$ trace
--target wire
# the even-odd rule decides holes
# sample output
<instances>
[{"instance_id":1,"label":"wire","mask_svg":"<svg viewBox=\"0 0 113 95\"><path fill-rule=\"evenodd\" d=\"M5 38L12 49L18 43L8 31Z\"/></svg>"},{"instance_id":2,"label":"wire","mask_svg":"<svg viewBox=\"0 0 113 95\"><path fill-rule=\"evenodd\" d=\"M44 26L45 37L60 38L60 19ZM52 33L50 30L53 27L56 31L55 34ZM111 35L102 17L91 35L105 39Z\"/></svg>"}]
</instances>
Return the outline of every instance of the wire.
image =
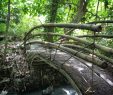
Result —
<instances>
[{"instance_id":1,"label":"wire","mask_svg":"<svg viewBox=\"0 0 113 95\"><path fill-rule=\"evenodd\" d=\"M93 95L94 89L94 64L92 62L92 79L91 86L92 90L91 88L92 92L92 95ZM96 32L93 32L94 37L93 40L93 47L92 60L96 60L94 58L95 51L95 47L96 37L95 38ZM96 22L97 20L98 10L99 4L99 0L98 0L96 12Z\"/></svg>"}]
</instances>

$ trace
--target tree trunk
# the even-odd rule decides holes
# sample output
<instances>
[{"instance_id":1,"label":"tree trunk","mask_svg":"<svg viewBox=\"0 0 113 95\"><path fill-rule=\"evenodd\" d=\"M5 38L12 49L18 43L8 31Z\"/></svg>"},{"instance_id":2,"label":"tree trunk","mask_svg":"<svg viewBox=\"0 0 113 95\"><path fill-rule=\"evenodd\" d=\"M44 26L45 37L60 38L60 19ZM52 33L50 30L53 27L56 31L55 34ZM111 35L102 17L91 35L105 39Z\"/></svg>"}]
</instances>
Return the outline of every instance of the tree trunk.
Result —
<instances>
[{"instance_id":1,"label":"tree trunk","mask_svg":"<svg viewBox=\"0 0 113 95\"><path fill-rule=\"evenodd\" d=\"M93 50L87 48L84 48L84 47L78 45L72 45L72 44L63 44L63 46L69 47L69 48L74 48L76 50L76 49L80 49L81 51L83 51L83 52L85 51L91 54L93 54L96 55L98 57L113 64L113 60L101 54L98 54L99 53L93 52ZM84 51L83 50L84 50Z\"/></svg>"},{"instance_id":2,"label":"tree trunk","mask_svg":"<svg viewBox=\"0 0 113 95\"><path fill-rule=\"evenodd\" d=\"M77 10L77 12L73 18L71 22L72 23L79 23L82 19L86 12L87 5L89 1L90 0L79 0ZM74 29L65 29L64 33L67 35L70 35Z\"/></svg>"},{"instance_id":3,"label":"tree trunk","mask_svg":"<svg viewBox=\"0 0 113 95\"><path fill-rule=\"evenodd\" d=\"M25 39L29 37L32 31L38 28L44 27L45 28L59 27L60 28L70 28L79 29L83 29L90 30L96 32L100 32L102 29L101 25L97 25L83 24L74 24L76 23L67 24L61 23L63 24L59 23L46 23L48 24L44 24L36 26L29 30L26 34L24 38Z\"/></svg>"},{"instance_id":4,"label":"tree trunk","mask_svg":"<svg viewBox=\"0 0 113 95\"><path fill-rule=\"evenodd\" d=\"M78 37L82 38L84 37L95 38L93 37L97 38L97 37L110 39L113 38L113 35L80 35L75 37Z\"/></svg>"},{"instance_id":5,"label":"tree trunk","mask_svg":"<svg viewBox=\"0 0 113 95\"><path fill-rule=\"evenodd\" d=\"M37 41L34 41L27 43L28 46L28 44L32 44L37 43L42 44L48 47L52 47L52 48L56 49L60 50L59 49L63 51L65 51L73 55L83 59L92 63L94 63L94 64L99 66L105 68L107 67L107 63L103 61L101 61L101 60L97 58L93 58L92 56L89 56L75 50L65 47L60 45L60 46L56 44L48 42Z\"/></svg>"},{"instance_id":6,"label":"tree trunk","mask_svg":"<svg viewBox=\"0 0 113 95\"><path fill-rule=\"evenodd\" d=\"M83 19L81 18L85 15L88 2L90 1L88 0L80 0L77 8L77 12L72 21L70 22L74 23L78 23Z\"/></svg>"},{"instance_id":7,"label":"tree trunk","mask_svg":"<svg viewBox=\"0 0 113 95\"><path fill-rule=\"evenodd\" d=\"M59 2L59 0L52 0L51 3L50 16L48 18L48 22L53 23L54 23L56 19L58 6ZM45 36L45 40L50 41L48 42L53 42L53 36L49 35L50 36ZM45 31L48 32L54 32L54 27L48 28L49 27L45 27Z\"/></svg>"},{"instance_id":8,"label":"tree trunk","mask_svg":"<svg viewBox=\"0 0 113 95\"><path fill-rule=\"evenodd\" d=\"M101 50L110 54L113 54L113 49L108 47L96 44L97 43L94 44L86 40L76 37L72 37L68 35L64 35L55 33L40 33L38 34L33 36L33 35L27 39L26 40L26 41L31 38L35 36L44 35L48 35L61 36L61 37L74 40L80 43L81 45L81 43L87 45L92 46L90 45L95 45L96 48Z\"/></svg>"},{"instance_id":9,"label":"tree trunk","mask_svg":"<svg viewBox=\"0 0 113 95\"><path fill-rule=\"evenodd\" d=\"M110 85L106 79L106 75L109 81L110 79L112 82L111 78L112 80L111 76L102 69L100 71L100 68L96 68L96 66L94 66L93 70L85 65L84 63L86 62L87 64L87 62L82 60L82 61L73 57L72 60L66 62L65 64L61 65L61 63L65 61L65 56L66 58L67 59L70 55L66 53L67 54L63 53L60 53L62 52L57 53L56 57L59 56L63 56L61 57L60 57L54 61L49 59L47 59L46 55L40 52L42 51L39 51L39 53L36 49L37 52L30 52L29 55L30 56L34 55L44 61L44 62L60 72L61 74L65 76L65 77L76 91L78 92L77 86L80 89L83 95L93 95L91 94L96 95L112 95L113 89L112 90L112 85ZM92 88L92 80L93 82L93 91ZM101 75L105 76L105 77L104 79ZM61 59L62 61L62 62L60 61ZM81 95L81 93L78 94ZM105 89L102 88L104 87ZM67 55L68 57L66 57ZM93 74L93 78L92 76Z\"/></svg>"}]
</instances>

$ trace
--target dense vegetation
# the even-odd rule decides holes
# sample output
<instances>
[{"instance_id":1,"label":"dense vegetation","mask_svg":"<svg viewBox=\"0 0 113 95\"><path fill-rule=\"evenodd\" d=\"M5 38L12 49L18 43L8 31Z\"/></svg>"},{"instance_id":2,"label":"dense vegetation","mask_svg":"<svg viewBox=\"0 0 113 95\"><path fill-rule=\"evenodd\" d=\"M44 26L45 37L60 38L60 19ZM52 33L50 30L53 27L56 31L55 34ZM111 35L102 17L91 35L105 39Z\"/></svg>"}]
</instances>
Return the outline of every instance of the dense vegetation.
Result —
<instances>
[{"instance_id":1,"label":"dense vegetation","mask_svg":"<svg viewBox=\"0 0 113 95\"><path fill-rule=\"evenodd\" d=\"M112 67L113 61L113 24L113 0L0 0L0 49L1 47L0 54L0 76L1 74L0 82L2 85L0 85L0 89L4 88L4 75L6 79L6 77L4 74L8 75L9 80L5 80L6 83L10 83L10 79L13 79L12 85L16 84L16 89L17 91L21 82L16 79L16 83L14 78L24 79L22 81L25 79L25 85L20 86L26 90L26 87L30 88L29 87L30 84L26 86L27 83L26 76L31 78L32 74L30 73L29 64L34 62L34 67L37 74L37 66L35 64L38 60L39 63L43 61L44 62L54 67L56 68L58 67L53 66L52 62L54 63L56 54L59 57L57 53L57 49L58 49L72 56L67 60L68 62L71 58L78 57L87 61L93 63L98 66L103 68L109 72L113 74L113 65ZM44 58L36 52L37 56L38 54L37 60L33 60L34 52L28 53L27 55L26 50L31 47L26 47L30 44L35 44L37 43L45 47L45 53L47 53ZM39 76L41 72L46 73L46 66L39 66L39 70L37 76ZM69 78L69 76L61 67L61 71L65 76ZM93 71L93 64L91 69L88 66L88 70L92 75L92 82L93 80L93 74L89 71ZM69 66L65 67L64 65L64 69L68 71ZM52 54L52 50L55 50L53 57ZM99 80L100 76L99 75L99 79L96 75L97 80L95 82ZM81 85L85 84L80 82L79 84ZM41 79L43 74L39 80L40 84ZM74 78L74 74L72 74L72 78ZM64 57L60 59L65 59L65 56ZM96 71L98 68L94 68ZM59 79L55 80L58 82ZM26 44L27 40L29 42ZM17 44L18 44L19 42L19 48ZM51 55L48 55L48 51L49 53ZM42 67L44 70L42 72ZM63 65L66 62L64 61ZM84 92L88 89L85 89ZM88 65L84 63L84 61L83 64ZM69 72L71 71L69 68ZM51 80L51 76L49 74ZM91 78L89 81L91 82ZM51 60L52 57L54 58ZM50 67L47 68L51 69ZM75 73L78 74L79 72ZM39 61L38 59L39 56ZM57 59L58 60L61 58ZM59 76L59 71L58 74ZM76 82L76 77L75 80ZM94 83L89 83L92 84Z\"/></svg>"},{"instance_id":2,"label":"dense vegetation","mask_svg":"<svg viewBox=\"0 0 113 95\"><path fill-rule=\"evenodd\" d=\"M113 13L113 4L112 0L10 0L12 1L9 0L9 4L10 8L9 13L10 16L8 18L8 0L1 0L0 3L0 31L1 37L3 34L7 34L8 37L5 37L10 40L17 38L18 40L22 40L26 32L34 26L49 22L54 23L89 23L91 22L95 24L101 24L103 28L102 32L100 33L95 33L98 35L104 35L108 36L105 38L108 38L113 34L112 31L113 27L111 23L112 23ZM34 31L34 33L39 31L41 32L45 31L46 32L52 32L64 34L75 35L73 36L82 35L87 35L91 36L92 34L91 32L87 31L77 30L71 29L67 29L51 28L46 28L44 29L40 29L36 31ZM106 39L102 37L97 37L99 38L96 38L97 43L110 47L112 47L113 45L113 39L110 37L112 39ZM54 41L58 41L56 37L48 37L50 38L45 37L45 39L47 39L52 42ZM8 29L6 29L7 27L7 20L9 20L9 25ZM92 41L94 41L90 38L86 38L87 40Z\"/></svg>"},{"instance_id":3,"label":"dense vegetation","mask_svg":"<svg viewBox=\"0 0 113 95\"><path fill-rule=\"evenodd\" d=\"M15 35L17 36L21 36L32 27L35 25L50 22L54 22L58 23L62 22L67 23L86 23L95 21L106 20L112 20L113 14L113 7L112 9L113 4L112 0L17 0L11 0L10 5L10 25L9 34ZM8 4L8 0L1 0L0 3L0 22L1 20L0 27L0 33L4 32L5 30L5 24L3 24L7 19L8 10L7 6ZM112 34L112 25L101 24L105 27L108 26L105 31L103 28L103 34ZM61 30L56 30L56 32L59 32Z\"/></svg>"}]
</instances>

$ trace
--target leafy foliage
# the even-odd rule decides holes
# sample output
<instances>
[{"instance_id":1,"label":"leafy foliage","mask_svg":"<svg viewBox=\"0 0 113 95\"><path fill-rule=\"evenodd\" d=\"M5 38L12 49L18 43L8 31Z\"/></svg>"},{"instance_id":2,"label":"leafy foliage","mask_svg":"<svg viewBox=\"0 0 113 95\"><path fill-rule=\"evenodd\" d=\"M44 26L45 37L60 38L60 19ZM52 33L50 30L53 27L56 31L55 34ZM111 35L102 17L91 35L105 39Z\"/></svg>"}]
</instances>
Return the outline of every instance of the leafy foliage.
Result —
<instances>
[{"instance_id":1,"label":"leafy foliage","mask_svg":"<svg viewBox=\"0 0 113 95\"><path fill-rule=\"evenodd\" d=\"M10 30L10 34L16 35L19 36L23 36L25 32L29 30L31 27L42 23L49 22L49 20L54 16L51 16L51 4L56 2L53 0L11 0L11 13ZM83 16L80 22L81 23L85 23L97 20L101 20L112 19L113 15L113 0L86 0L88 3L86 11L85 16ZM77 11L78 5L80 0L59 0L58 5L57 13L56 14L56 18L55 22L62 22L67 23L72 21L77 13ZM8 0L0 0L0 19L6 19L7 13L7 4ZM5 31L5 24L0 24L0 30L1 32ZM108 33L105 35L108 35L112 32L105 32ZM55 29L55 31L59 31L60 29ZM90 34L86 31L85 33L86 33ZM98 11L97 8L97 4L98 6ZM77 35L76 32L75 35ZM98 4L99 1L99 6ZM84 3L86 3L85 1ZM110 30L112 31L112 29ZM106 31L108 31L107 29ZM60 32L62 33L64 32Z\"/></svg>"}]
</instances>

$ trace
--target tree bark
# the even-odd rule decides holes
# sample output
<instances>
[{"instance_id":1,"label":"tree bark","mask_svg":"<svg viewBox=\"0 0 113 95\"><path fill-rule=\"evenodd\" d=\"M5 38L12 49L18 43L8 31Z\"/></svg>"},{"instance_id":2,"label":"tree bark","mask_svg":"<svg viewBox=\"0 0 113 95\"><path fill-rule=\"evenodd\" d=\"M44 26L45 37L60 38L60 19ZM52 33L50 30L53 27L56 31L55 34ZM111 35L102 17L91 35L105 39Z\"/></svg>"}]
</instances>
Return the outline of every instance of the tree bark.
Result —
<instances>
[{"instance_id":1,"label":"tree bark","mask_svg":"<svg viewBox=\"0 0 113 95\"><path fill-rule=\"evenodd\" d=\"M66 61L64 60L66 59L62 59L66 56L64 55L70 55L68 54L62 54L62 57L55 60L55 61L48 59L47 59L46 55L42 54L40 50L40 52L36 51L38 52L30 52L29 56L31 56L33 53L38 56L35 57L38 57L44 61L46 63L52 67L57 70L63 75L64 75L69 82L76 91L78 92L77 88L76 90L76 84L78 88L79 88L83 95L92 95L92 88L91 90L92 84L92 79L93 81L94 86L93 90L93 92L94 90L93 95L112 95L112 87L109 82L109 85L106 79L106 77L112 81L111 78L112 80L111 76L102 69L100 71L100 68L95 68L94 66L93 71L93 78L92 75L92 69L88 67L85 65L84 64L85 62L88 63L85 61L82 60L82 61L78 59L76 61L76 58L72 58L73 60L74 61L70 60L72 63L69 62L69 61L62 65L61 66L61 61L58 60ZM101 75L102 75L106 76L104 79ZM56 55L59 56L59 53ZM105 89L101 88L104 87ZM78 94L81 95L81 93Z\"/></svg>"},{"instance_id":2,"label":"tree bark","mask_svg":"<svg viewBox=\"0 0 113 95\"><path fill-rule=\"evenodd\" d=\"M100 21L89 22L86 24L91 24L104 23L113 23L113 20L102 20Z\"/></svg>"},{"instance_id":3,"label":"tree bark","mask_svg":"<svg viewBox=\"0 0 113 95\"><path fill-rule=\"evenodd\" d=\"M68 70L65 70L65 64L62 68L60 67L59 69L59 64L57 60L57 64L55 63L54 65L53 62L45 58L41 55L39 53L35 52L35 56L36 54L40 59L53 68L57 70L63 75L64 75L66 79L67 79L74 89L76 89L79 94L82 95L78 92L81 90L77 89L78 87L77 88L78 84L77 82L76 84L77 80L74 80L70 75L68 72ZM28 51L29 56L34 55L34 53L29 53ZM69 66L66 67L71 68ZM56 65L57 65L57 66L56 67ZM75 71L75 73L76 73L76 72ZM79 85L80 85L80 84L79 83Z\"/></svg>"},{"instance_id":4,"label":"tree bark","mask_svg":"<svg viewBox=\"0 0 113 95\"><path fill-rule=\"evenodd\" d=\"M88 37L92 38L96 37L97 39L97 37L111 39L109 38L113 38L113 35L94 35L96 36L92 35L78 35L80 36L75 36L78 37L83 38L84 37Z\"/></svg>"},{"instance_id":5,"label":"tree bark","mask_svg":"<svg viewBox=\"0 0 113 95\"><path fill-rule=\"evenodd\" d=\"M68 35L64 35L55 33L39 33L35 35L33 35L25 40L24 39L25 42L29 39L35 36L44 35L49 35L60 36L64 38L71 39L79 42L80 43L91 46L91 45L95 45L95 48L99 49L110 54L113 54L113 49L105 46L100 45L95 43L95 44L88 41L87 40L76 37L72 37Z\"/></svg>"},{"instance_id":6,"label":"tree bark","mask_svg":"<svg viewBox=\"0 0 113 95\"><path fill-rule=\"evenodd\" d=\"M51 3L50 7L51 5L50 9L51 7L50 11L50 15L48 17L48 22L50 23L54 23L56 19L57 13L58 8L59 0L52 0ZM48 42L53 42L53 36L49 35L50 36L45 36L45 40L50 41ZM48 28L49 27L45 27L45 31L48 32L54 32L54 27Z\"/></svg>"},{"instance_id":7,"label":"tree bark","mask_svg":"<svg viewBox=\"0 0 113 95\"><path fill-rule=\"evenodd\" d=\"M79 23L84 15L85 15L88 2L90 1L88 0L80 0L78 5L77 12L76 14L71 22L72 23Z\"/></svg>"},{"instance_id":8,"label":"tree bark","mask_svg":"<svg viewBox=\"0 0 113 95\"><path fill-rule=\"evenodd\" d=\"M79 29L83 29L90 30L96 32L100 32L102 29L101 25L96 25L82 24L77 24L73 23L69 24L65 24L53 23L46 23L48 24L43 24L43 27L53 27L66 28L70 28Z\"/></svg>"},{"instance_id":9,"label":"tree bark","mask_svg":"<svg viewBox=\"0 0 113 95\"><path fill-rule=\"evenodd\" d=\"M61 23L63 24L59 23L46 23L48 24L44 24L36 26L29 30L26 34L24 38L25 40L27 36L30 36L31 32L36 29L38 28L45 27L43 28L47 27L50 28L54 27L65 28L70 28L79 29L83 29L90 30L96 32L100 32L102 29L101 25L97 25L83 24L77 24L73 23L69 24L65 24Z\"/></svg>"},{"instance_id":10,"label":"tree bark","mask_svg":"<svg viewBox=\"0 0 113 95\"><path fill-rule=\"evenodd\" d=\"M74 48L76 51L76 49L80 49L82 52L83 50L91 54L95 53L93 54L100 58L113 64L113 60L101 54L99 54L95 52L93 52L93 50L86 48L83 47L78 45L66 44L64 44L62 45L70 48Z\"/></svg>"},{"instance_id":11,"label":"tree bark","mask_svg":"<svg viewBox=\"0 0 113 95\"><path fill-rule=\"evenodd\" d=\"M86 12L87 5L89 1L90 0L79 0L77 10L77 12L73 18L71 22L72 23L79 23L82 19ZM65 29L65 31L64 31L66 35L70 35L72 32L73 31L75 30L73 29Z\"/></svg>"},{"instance_id":12,"label":"tree bark","mask_svg":"<svg viewBox=\"0 0 113 95\"><path fill-rule=\"evenodd\" d=\"M83 59L90 62L95 64L96 65L101 66L99 67L106 68L107 67L107 63L105 61L101 61L101 60L97 58L93 58L92 56L89 56L75 50L65 47L60 45L60 46L56 44L48 42L37 41L33 41L28 43L27 42L27 46L28 44L32 44L37 43L42 44L48 47L51 47L55 49L59 49L63 51L65 51L73 55Z\"/></svg>"}]
</instances>

